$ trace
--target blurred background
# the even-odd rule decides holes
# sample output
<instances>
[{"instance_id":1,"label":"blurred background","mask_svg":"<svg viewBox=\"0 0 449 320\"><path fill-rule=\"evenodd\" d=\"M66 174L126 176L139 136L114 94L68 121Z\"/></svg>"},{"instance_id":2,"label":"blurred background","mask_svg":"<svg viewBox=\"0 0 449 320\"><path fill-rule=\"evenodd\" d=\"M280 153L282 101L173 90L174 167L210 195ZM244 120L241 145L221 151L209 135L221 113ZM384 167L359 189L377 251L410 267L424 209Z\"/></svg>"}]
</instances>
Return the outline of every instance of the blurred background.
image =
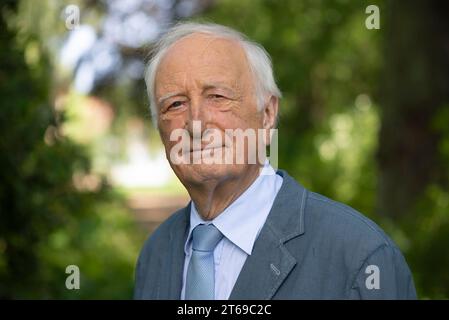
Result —
<instances>
[{"instance_id":1,"label":"blurred background","mask_svg":"<svg viewBox=\"0 0 449 320\"><path fill-rule=\"evenodd\" d=\"M152 126L145 87L142 77L145 58L154 41L174 22L187 19L220 23L236 28L263 45L272 56L277 81L283 93L279 131L279 164L307 188L352 206L382 226L403 251L412 270L419 297L423 299L449 298L449 1L417 0L402 1L316 0L251 1L247 0L40 0L2 0L0 22L0 298L127 299L132 297L134 265L143 242L159 223L188 201L188 196L170 169L156 131ZM73 264L81 268L80 290L66 290L66 267ZM368 29L366 7L373 4L379 7L380 29Z\"/></svg>"}]
</instances>

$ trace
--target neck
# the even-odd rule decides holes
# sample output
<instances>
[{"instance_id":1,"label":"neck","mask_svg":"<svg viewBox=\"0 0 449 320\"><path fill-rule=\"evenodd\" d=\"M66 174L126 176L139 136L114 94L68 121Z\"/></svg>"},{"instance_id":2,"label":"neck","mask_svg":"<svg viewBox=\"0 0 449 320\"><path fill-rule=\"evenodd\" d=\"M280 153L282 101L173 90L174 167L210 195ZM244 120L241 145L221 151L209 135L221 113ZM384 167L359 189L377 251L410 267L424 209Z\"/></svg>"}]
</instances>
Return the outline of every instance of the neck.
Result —
<instances>
[{"instance_id":1,"label":"neck","mask_svg":"<svg viewBox=\"0 0 449 320\"><path fill-rule=\"evenodd\" d=\"M250 168L246 174L236 177L228 177L218 180L208 181L200 185L196 184L188 187L189 193L199 213L203 220L212 220L220 214L242 194L246 191L251 184L256 180L259 174L259 166L255 166Z\"/></svg>"}]
</instances>

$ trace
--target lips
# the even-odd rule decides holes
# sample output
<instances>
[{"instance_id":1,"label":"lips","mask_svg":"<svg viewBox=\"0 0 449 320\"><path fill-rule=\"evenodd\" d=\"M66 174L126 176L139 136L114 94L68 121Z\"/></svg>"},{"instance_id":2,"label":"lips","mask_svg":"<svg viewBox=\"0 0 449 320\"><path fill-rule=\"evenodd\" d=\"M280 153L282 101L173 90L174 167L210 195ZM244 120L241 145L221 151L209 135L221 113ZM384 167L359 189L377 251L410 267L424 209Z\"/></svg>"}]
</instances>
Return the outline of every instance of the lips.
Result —
<instances>
[{"instance_id":1,"label":"lips","mask_svg":"<svg viewBox=\"0 0 449 320\"><path fill-rule=\"evenodd\" d=\"M187 145L185 149L187 151L184 153L202 152L208 150L217 149L226 147L220 140L220 143L216 143L214 144L213 142L205 143L204 142L196 143L194 142L189 145Z\"/></svg>"},{"instance_id":2,"label":"lips","mask_svg":"<svg viewBox=\"0 0 449 320\"><path fill-rule=\"evenodd\" d=\"M218 146L207 146L203 148L199 148L193 149L187 152L190 154L198 153L202 153L208 150L215 150L213 151L224 148L226 146L220 145Z\"/></svg>"},{"instance_id":3,"label":"lips","mask_svg":"<svg viewBox=\"0 0 449 320\"><path fill-rule=\"evenodd\" d=\"M212 149L216 149L226 147L223 145L215 145L209 146L209 145L204 147L198 148L193 148L189 151L192 152L199 151L203 151Z\"/></svg>"}]
</instances>

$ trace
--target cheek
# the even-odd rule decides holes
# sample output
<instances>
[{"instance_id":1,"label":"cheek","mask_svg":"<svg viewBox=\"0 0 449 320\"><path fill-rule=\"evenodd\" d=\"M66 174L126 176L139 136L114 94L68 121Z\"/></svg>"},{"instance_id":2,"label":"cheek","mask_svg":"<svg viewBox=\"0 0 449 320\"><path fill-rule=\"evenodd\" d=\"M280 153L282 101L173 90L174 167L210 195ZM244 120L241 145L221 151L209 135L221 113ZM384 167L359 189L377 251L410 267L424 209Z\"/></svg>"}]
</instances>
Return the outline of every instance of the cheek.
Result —
<instances>
[{"instance_id":1,"label":"cheek","mask_svg":"<svg viewBox=\"0 0 449 320\"><path fill-rule=\"evenodd\" d=\"M261 126L262 121L259 114L255 108L251 108L254 106L243 106L239 104L235 104L226 111L216 110L212 113L211 117L212 121L224 129L234 129L239 128L243 129L248 128L257 128Z\"/></svg>"},{"instance_id":2,"label":"cheek","mask_svg":"<svg viewBox=\"0 0 449 320\"><path fill-rule=\"evenodd\" d=\"M185 126L185 115L181 114L177 114L176 116L169 116L161 114L158 122L158 126L161 130L162 131L166 133L168 132L169 134L174 130L180 128L184 128Z\"/></svg>"},{"instance_id":3,"label":"cheek","mask_svg":"<svg viewBox=\"0 0 449 320\"><path fill-rule=\"evenodd\" d=\"M162 142L166 148L172 146L172 145L177 143L177 141L170 141L170 137L174 130L178 129L182 129L184 128L184 124L185 122L181 119L173 119L171 120L159 120L158 124L160 132Z\"/></svg>"},{"instance_id":4,"label":"cheek","mask_svg":"<svg viewBox=\"0 0 449 320\"><path fill-rule=\"evenodd\" d=\"M216 124L219 127L223 129L227 129L235 127L236 119L235 117L231 111L226 111L228 112L213 112L211 118L213 119L211 122Z\"/></svg>"}]
</instances>

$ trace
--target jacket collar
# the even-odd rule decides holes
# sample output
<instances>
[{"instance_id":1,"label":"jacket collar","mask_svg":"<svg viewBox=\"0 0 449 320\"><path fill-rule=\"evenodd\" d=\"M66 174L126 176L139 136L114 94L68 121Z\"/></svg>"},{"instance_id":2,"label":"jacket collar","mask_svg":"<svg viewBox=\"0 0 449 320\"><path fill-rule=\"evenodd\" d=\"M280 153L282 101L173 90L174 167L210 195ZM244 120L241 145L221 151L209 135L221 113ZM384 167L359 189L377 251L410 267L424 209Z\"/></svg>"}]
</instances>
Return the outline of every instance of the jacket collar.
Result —
<instances>
[{"instance_id":1,"label":"jacket collar","mask_svg":"<svg viewBox=\"0 0 449 320\"><path fill-rule=\"evenodd\" d=\"M278 193L266 222L255 244L252 255L248 257L242 269L231 294L229 299L271 299L294 267L297 263L297 261L284 245L287 241L304 234L304 213L307 191L283 170L278 170L278 172L283 178L283 183Z\"/></svg>"}]
</instances>

